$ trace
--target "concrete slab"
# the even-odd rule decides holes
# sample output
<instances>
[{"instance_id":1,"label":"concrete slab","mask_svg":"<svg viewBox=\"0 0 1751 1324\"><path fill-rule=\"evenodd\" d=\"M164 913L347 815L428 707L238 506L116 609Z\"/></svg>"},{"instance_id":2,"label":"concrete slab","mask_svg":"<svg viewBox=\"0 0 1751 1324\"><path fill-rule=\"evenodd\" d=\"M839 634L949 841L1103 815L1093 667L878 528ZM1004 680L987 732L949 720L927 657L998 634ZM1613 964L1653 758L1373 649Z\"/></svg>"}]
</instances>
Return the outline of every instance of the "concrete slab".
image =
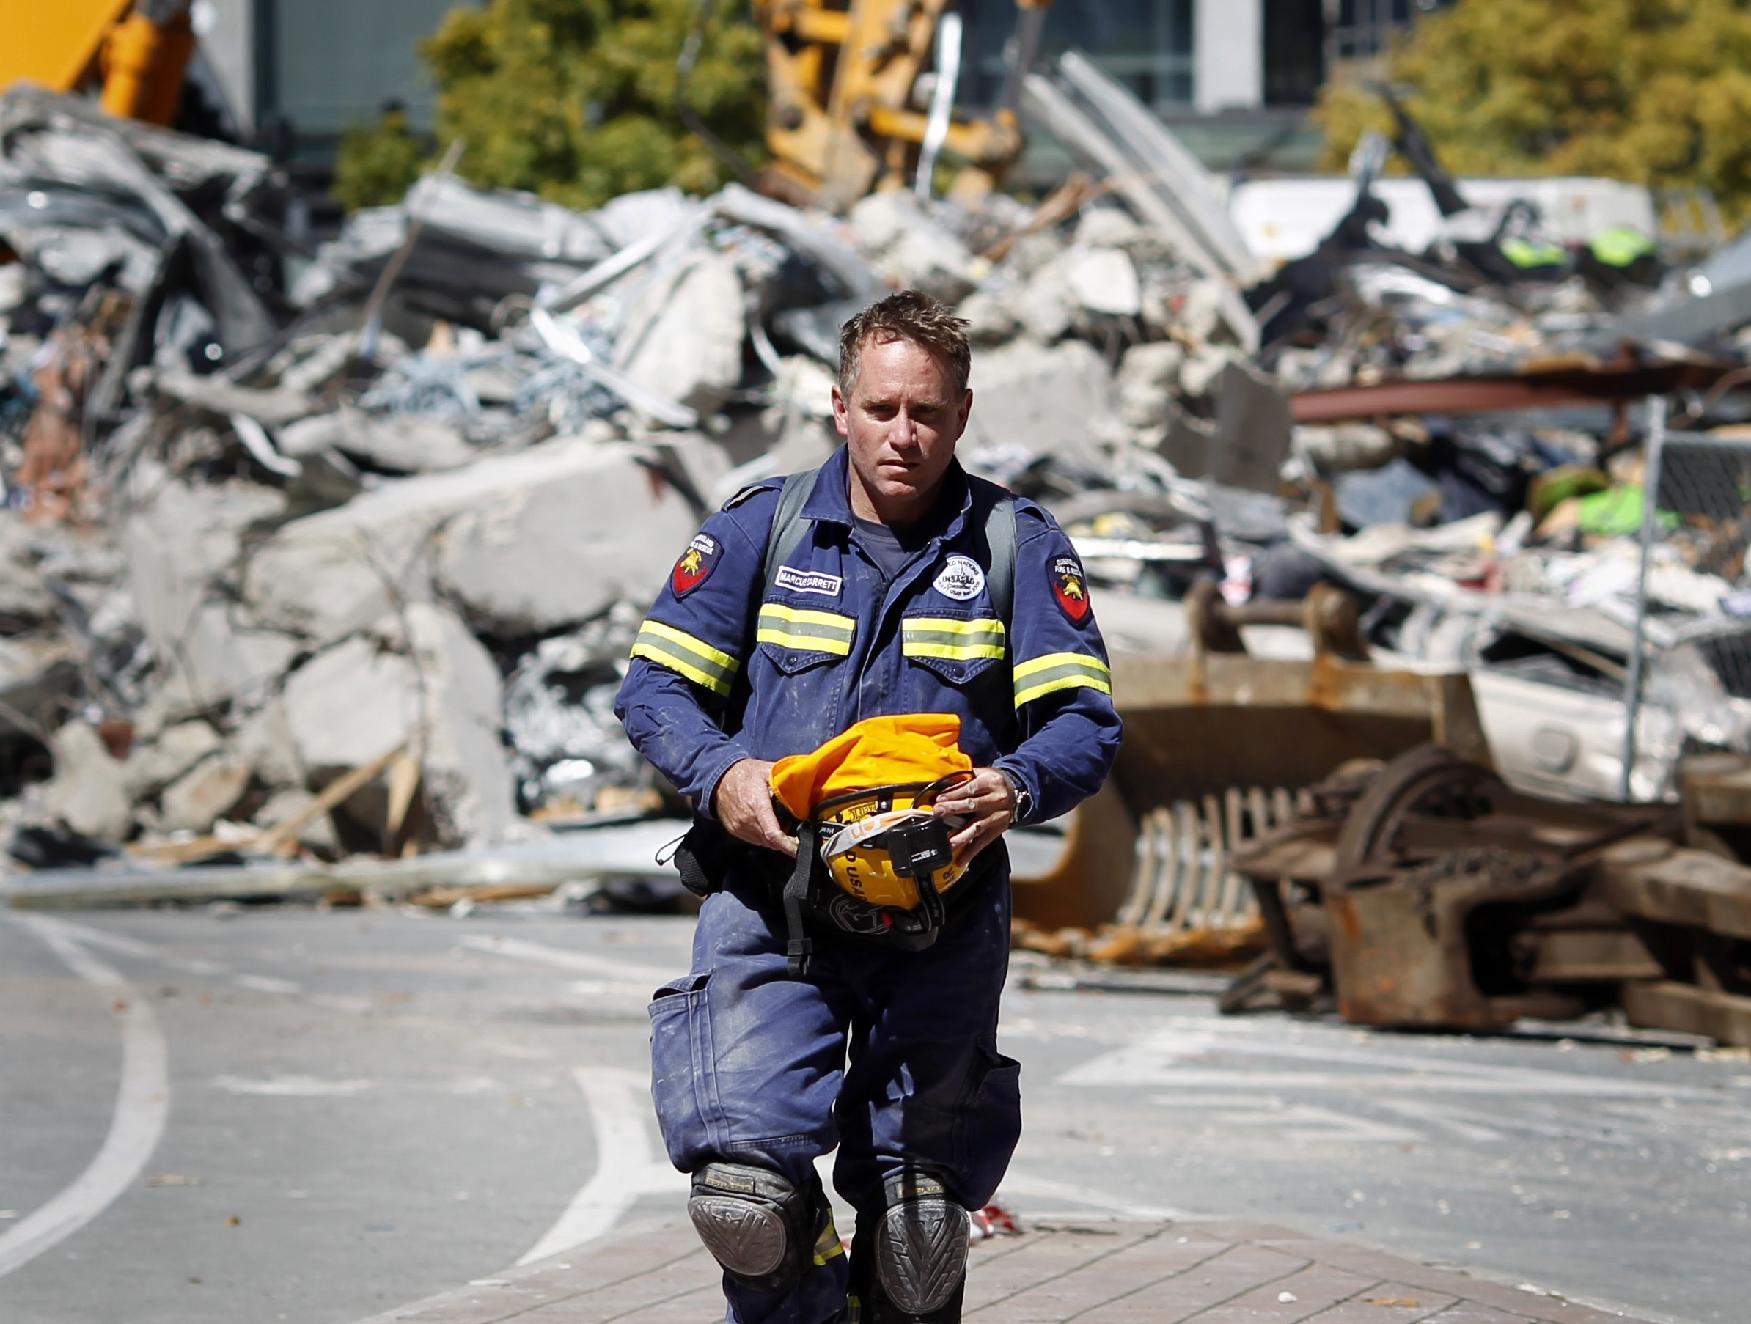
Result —
<instances>
[{"instance_id":1,"label":"concrete slab","mask_svg":"<svg viewBox=\"0 0 1751 1324\"><path fill-rule=\"evenodd\" d=\"M994 1238L974 1245L963 1318L993 1324L1056 1324L1073 1318L1084 1324L1621 1324L1629 1317L1415 1263L1362 1247L1320 1240L1281 1227L1230 1221L1145 1222L1054 1220L1031 1225L1019 1235ZM359 1324L497 1324L511 1319L556 1324L707 1324L722 1318L717 1269L684 1222L660 1229L583 1246L539 1263L376 1316Z\"/></svg>"}]
</instances>

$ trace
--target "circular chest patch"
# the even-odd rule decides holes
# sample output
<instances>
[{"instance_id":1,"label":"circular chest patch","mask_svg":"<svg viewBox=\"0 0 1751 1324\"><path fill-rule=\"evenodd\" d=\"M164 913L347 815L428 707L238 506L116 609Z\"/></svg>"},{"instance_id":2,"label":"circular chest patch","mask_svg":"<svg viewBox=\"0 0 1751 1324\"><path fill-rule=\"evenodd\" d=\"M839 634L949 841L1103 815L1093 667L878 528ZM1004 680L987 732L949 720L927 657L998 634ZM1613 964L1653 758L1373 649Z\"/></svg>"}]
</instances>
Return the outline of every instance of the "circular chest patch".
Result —
<instances>
[{"instance_id":1,"label":"circular chest patch","mask_svg":"<svg viewBox=\"0 0 1751 1324\"><path fill-rule=\"evenodd\" d=\"M956 601L968 601L975 597L984 589L986 578L984 571L973 559L964 555L956 554L950 556L932 585L940 593Z\"/></svg>"}]
</instances>

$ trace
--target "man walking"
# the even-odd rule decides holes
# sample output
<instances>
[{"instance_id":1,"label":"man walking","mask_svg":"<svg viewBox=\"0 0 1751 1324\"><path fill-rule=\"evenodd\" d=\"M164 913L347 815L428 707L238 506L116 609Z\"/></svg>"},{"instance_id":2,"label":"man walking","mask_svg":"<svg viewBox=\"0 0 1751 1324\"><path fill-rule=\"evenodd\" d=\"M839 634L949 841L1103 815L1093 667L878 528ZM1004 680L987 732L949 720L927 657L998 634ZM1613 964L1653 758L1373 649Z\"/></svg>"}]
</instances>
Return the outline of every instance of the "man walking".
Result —
<instances>
[{"instance_id":1,"label":"man walking","mask_svg":"<svg viewBox=\"0 0 1751 1324\"><path fill-rule=\"evenodd\" d=\"M1048 513L963 471L954 452L972 408L965 323L911 290L876 302L844 325L832 409L844 445L816 472L756 484L733 497L688 544L641 628L615 709L634 744L698 809L683 876L704 893L690 974L661 988L651 1006L654 1099L670 1160L693 1178L689 1215L723 1269L730 1324L811 1324L960 1319L968 1216L991 1199L1020 1134L1019 1065L996 1050L997 1008L1007 969L1010 905L1005 828L1061 815L1101 786L1120 739L1105 654L1075 551ZM934 907L909 913L836 893L810 848L792 878L799 824L774 804L773 762L823 746L865 719L919 714L958 722L959 750L973 766L916 801L947 826L953 857ZM848 1264L813 1163L835 1148L833 1184L858 1215Z\"/></svg>"}]
</instances>

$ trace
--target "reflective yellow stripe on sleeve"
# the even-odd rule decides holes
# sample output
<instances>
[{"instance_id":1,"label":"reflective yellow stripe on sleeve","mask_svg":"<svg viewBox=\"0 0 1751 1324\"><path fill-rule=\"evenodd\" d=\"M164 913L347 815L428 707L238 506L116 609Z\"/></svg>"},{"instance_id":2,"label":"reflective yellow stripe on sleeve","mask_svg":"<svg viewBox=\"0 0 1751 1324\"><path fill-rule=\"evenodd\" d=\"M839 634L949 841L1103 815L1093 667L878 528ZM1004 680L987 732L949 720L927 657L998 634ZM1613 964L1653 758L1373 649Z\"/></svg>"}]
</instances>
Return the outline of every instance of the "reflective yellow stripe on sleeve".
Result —
<instances>
[{"instance_id":1,"label":"reflective yellow stripe on sleeve","mask_svg":"<svg viewBox=\"0 0 1751 1324\"><path fill-rule=\"evenodd\" d=\"M1015 706L1017 710L1030 701L1060 690L1081 687L1090 688L1111 695L1110 670L1107 664L1095 655L1069 652L1045 655L1017 665L1014 670Z\"/></svg>"},{"instance_id":2,"label":"reflective yellow stripe on sleeve","mask_svg":"<svg viewBox=\"0 0 1751 1324\"><path fill-rule=\"evenodd\" d=\"M995 618L964 620L942 617L910 617L902 620L902 651L905 656L965 660L1003 657L1006 653L1006 631L1003 622Z\"/></svg>"},{"instance_id":3,"label":"reflective yellow stripe on sleeve","mask_svg":"<svg viewBox=\"0 0 1751 1324\"><path fill-rule=\"evenodd\" d=\"M856 623L852 617L823 611L788 607L780 603L766 602L760 608L757 619L757 641L782 647L848 656L855 636Z\"/></svg>"},{"instance_id":4,"label":"reflective yellow stripe on sleeve","mask_svg":"<svg viewBox=\"0 0 1751 1324\"><path fill-rule=\"evenodd\" d=\"M671 670L715 693L727 696L739 664L734 657L685 632L657 621L648 619L642 623L631 652L632 658L642 658Z\"/></svg>"}]
</instances>

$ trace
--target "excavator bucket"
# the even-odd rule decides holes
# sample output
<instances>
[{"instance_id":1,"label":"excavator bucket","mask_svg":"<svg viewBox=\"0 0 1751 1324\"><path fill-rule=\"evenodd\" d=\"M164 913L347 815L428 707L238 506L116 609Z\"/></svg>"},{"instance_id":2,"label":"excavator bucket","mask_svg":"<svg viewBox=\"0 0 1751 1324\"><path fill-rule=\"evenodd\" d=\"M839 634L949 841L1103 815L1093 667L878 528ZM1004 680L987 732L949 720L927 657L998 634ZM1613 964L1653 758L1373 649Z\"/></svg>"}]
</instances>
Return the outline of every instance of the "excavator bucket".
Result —
<instances>
[{"instance_id":1,"label":"excavator bucket","mask_svg":"<svg viewBox=\"0 0 1751 1324\"><path fill-rule=\"evenodd\" d=\"M1304 602L1228 607L1207 584L1186 599L1190 649L1172 656L1115 656L1113 663L1114 694L1126 730L1109 785L1071 815L1055 859L1039 868L1034 851L1018 852L1014 908L1020 945L1048 952L1123 963L1229 964L1263 948L1262 923L1254 893L1226 863L1231 851L1293 818L1300 792L1357 760L1383 761L1430 740L1488 764L1486 742L1465 674L1426 674L1382 668L1367 660L1352 598L1322 585ZM1244 626L1301 626L1311 638L1311 656L1300 661L1250 656L1241 637Z\"/></svg>"}]
</instances>

